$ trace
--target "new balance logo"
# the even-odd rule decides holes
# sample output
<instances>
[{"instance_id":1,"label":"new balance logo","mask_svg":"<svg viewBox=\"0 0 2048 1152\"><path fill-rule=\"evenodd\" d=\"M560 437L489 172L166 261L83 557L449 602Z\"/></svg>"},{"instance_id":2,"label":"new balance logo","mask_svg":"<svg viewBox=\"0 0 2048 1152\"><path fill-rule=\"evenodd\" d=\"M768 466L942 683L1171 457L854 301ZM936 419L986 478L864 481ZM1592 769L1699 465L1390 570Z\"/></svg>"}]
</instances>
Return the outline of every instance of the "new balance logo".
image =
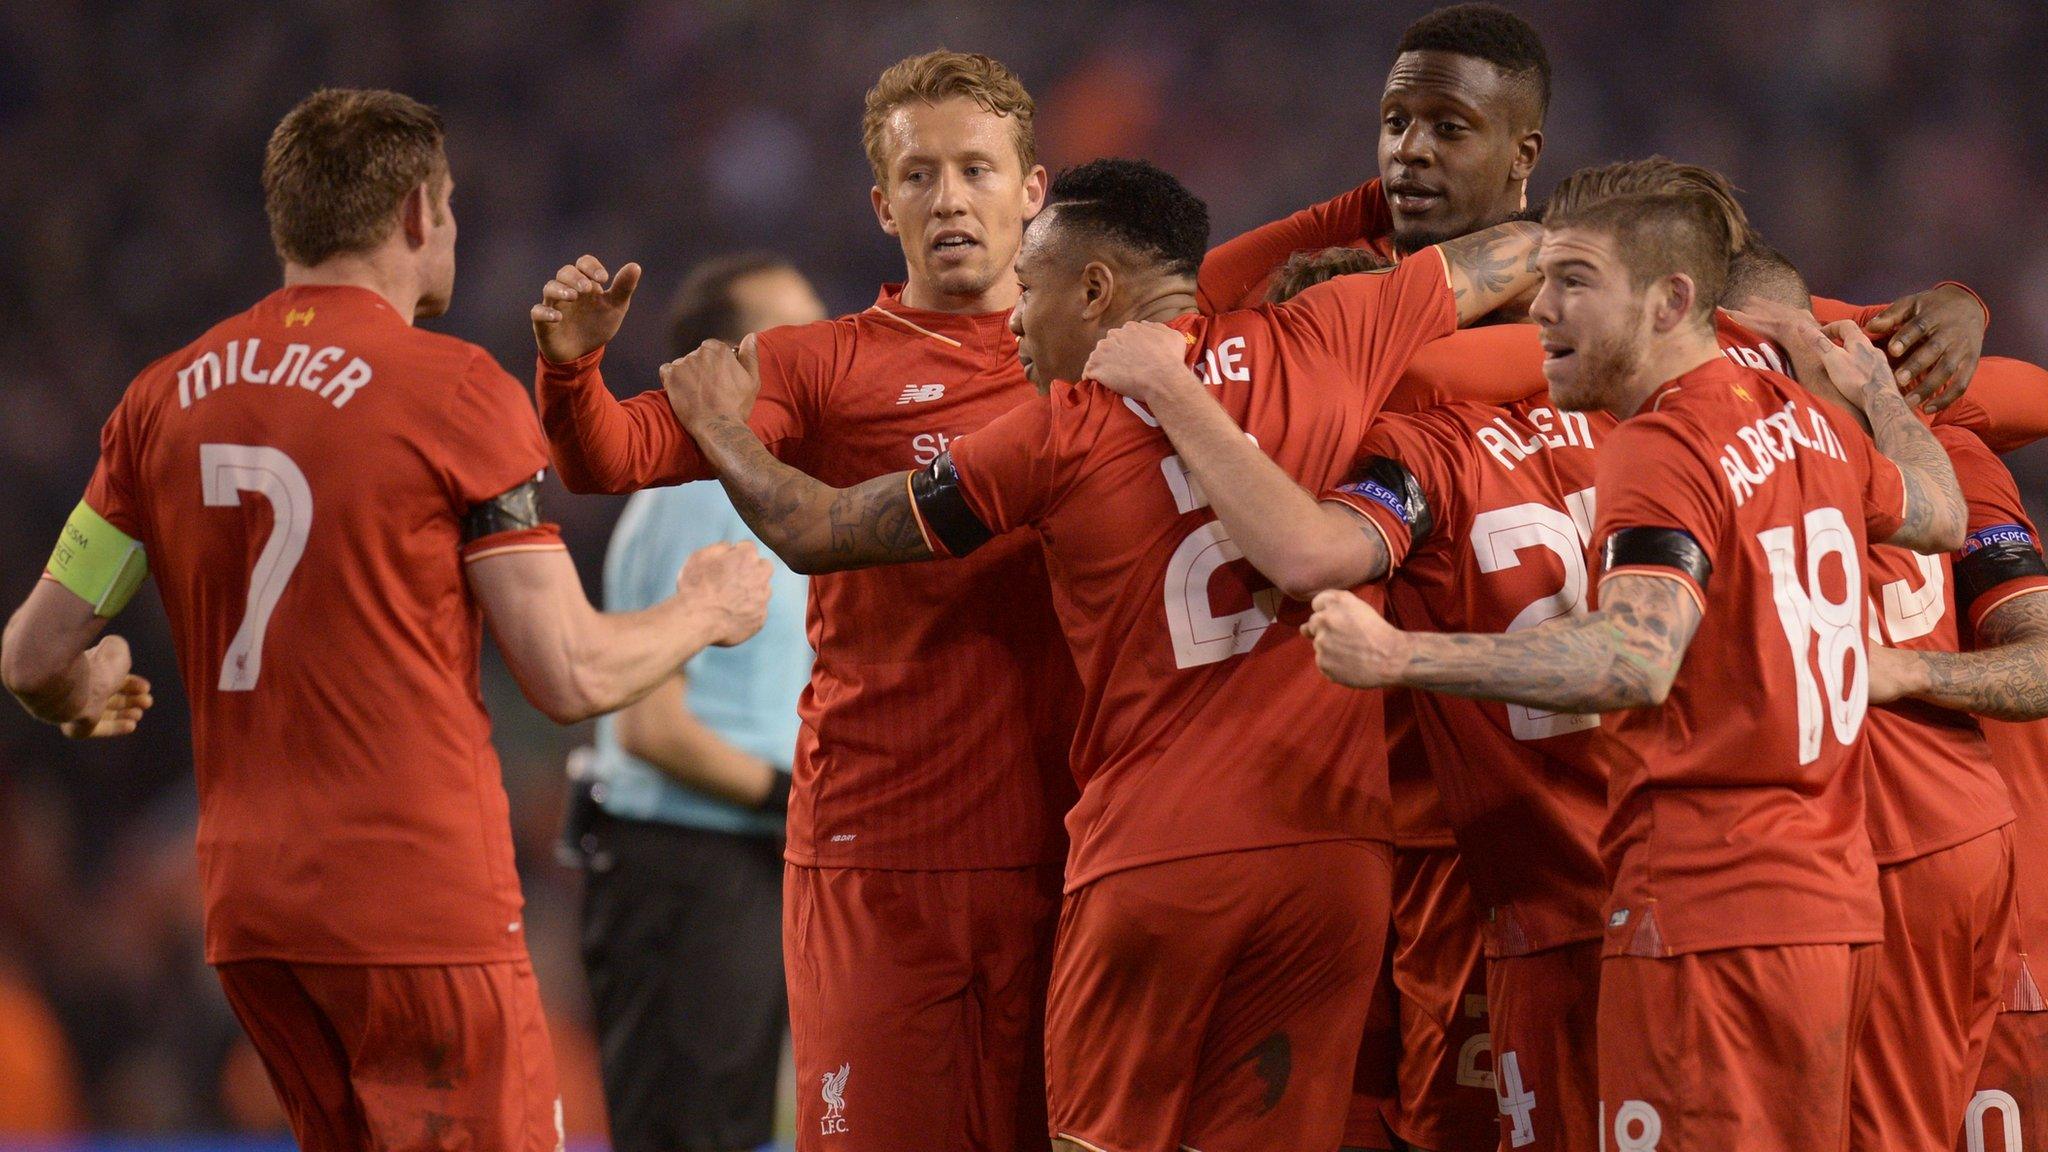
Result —
<instances>
[{"instance_id":1,"label":"new balance logo","mask_svg":"<svg viewBox=\"0 0 2048 1152\"><path fill-rule=\"evenodd\" d=\"M933 383L920 385L908 385L895 403L899 405L927 402L943 398L945 390L944 384Z\"/></svg>"},{"instance_id":2,"label":"new balance logo","mask_svg":"<svg viewBox=\"0 0 2048 1152\"><path fill-rule=\"evenodd\" d=\"M821 1135L843 1133L848 1130L843 1114L845 1106L844 1092L850 1071L850 1063L843 1063L836 1071L824 1073L821 1078L822 1082L821 1093L826 1109L820 1123Z\"/></svg>"}]
</instances>

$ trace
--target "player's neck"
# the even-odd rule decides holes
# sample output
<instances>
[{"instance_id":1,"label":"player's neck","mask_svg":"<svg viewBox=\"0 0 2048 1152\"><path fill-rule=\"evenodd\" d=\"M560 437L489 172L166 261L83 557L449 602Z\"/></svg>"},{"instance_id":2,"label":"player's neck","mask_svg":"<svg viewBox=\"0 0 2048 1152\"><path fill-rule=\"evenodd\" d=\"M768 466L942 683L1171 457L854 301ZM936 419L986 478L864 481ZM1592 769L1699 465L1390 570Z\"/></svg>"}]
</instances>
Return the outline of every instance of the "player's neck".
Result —
<instances>
[{"instance_id":1,"label":"player's neck","mask_svg":"<svg viewBox=\"0 0 2048 1152\"><path fill-rule=\"evenodd\" d=\"M1165 322L1198 310L1197 295L1192 287L1178 287L1163 290L1140 299L1127 317L1127 321Z\"/></svg>"},{"instance_id":2,"label":"player's neck","mask_svg":"<svg viewBox=\"0 0 2048 1152\"><path fill-rule=\"evenodd\" d=\"M905 306L917 310L960 315L974 315L1004 312L1014 308L1018 300L1019 290L1013 272L998 276L990 287L981 293L962 295L941 292L913 272L909 275L900 297Z\"/></svg>"},{"instance_id":3,"label":"player's neck","mask_svg":"<svg viewBox=\"0 0 2048 1152\"><path fill-rule=\"evenodd\" d=\"M1697 331L1690 330L1654 344L1646 353L1637 371L1609 411L1619 419L1625 420L1637 414L1648 399L1666 384L1705 364L1723 358L1712 330Z\"/></svg>"},{"instance_id":4,"label":"player's neck","mask_svg":"<svg viewBox=\"0 0 2048 1152\"><path fill-rule=\"evenodd\" d=\"M288 287L313 286L351 286L366 289L384 298L408 325L412 324L422 294L416 272L379 251L341 255L314 265L304 265L287 262L284 269L284 284Z\"/></svg>"}]
</instances>

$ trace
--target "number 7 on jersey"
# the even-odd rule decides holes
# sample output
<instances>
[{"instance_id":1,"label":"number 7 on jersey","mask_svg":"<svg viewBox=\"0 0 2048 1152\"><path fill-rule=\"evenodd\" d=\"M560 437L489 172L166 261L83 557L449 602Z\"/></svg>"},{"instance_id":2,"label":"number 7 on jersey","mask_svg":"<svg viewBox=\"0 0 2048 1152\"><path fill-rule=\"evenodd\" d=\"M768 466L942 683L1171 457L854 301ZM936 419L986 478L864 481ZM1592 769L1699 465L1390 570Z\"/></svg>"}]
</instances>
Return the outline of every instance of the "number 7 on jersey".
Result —
<instances>
[{"instance_id":1,"label":"number 7 on jersey","mask_svg":"<svg viewBox=\"0 0 2048 1152\"><path fill-rule=\"evenodd\" d=\"M260 675L263 642L271 616L305 550L313 518L312 492L301 469L283 451L261 445L201 444L200 455L204 503L209 507L240 506L243 492L259 493L272 508L273 528L253 568L243 618L224 655L218 687L222 691L250 691L256 686Z\"/></svg>"}]
</instances>

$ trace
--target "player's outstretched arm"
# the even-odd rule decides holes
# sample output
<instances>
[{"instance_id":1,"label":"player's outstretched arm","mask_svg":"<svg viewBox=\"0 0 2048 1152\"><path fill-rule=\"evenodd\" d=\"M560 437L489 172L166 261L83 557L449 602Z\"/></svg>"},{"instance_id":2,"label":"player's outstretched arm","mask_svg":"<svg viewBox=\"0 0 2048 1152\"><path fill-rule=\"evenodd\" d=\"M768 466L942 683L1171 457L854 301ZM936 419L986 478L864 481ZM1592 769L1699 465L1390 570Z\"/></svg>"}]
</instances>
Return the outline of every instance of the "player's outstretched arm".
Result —
<instances>
[{"instance_id":1,"label":"player's outstretched arm","mask_svg":"<svg viewBox=\"0 0 2048 1152\"><path fill-rule=\"evenodd\" d=\"M2030 594L2016 597L1992 609L1977 626L1977 648L1964 653L1909 650L1870 646L1870 696L1872 703L1886 703L1908 696L1956 710L2007 721L2026 721L2048 717L2048 595Z\"/></svg>"},{"instance_id":2,"label":"player's outstretched arm","mask_svg":"<svg viewBox=\"0 0 2048 1152\"><path fill-rule=\"evenodd\" d=\"M1265 455L1235 423L1183 361L1188 342L1182 333L1162 323L1132 322L1112 331L1097 344L1086 366L1086 377L1147 407L1173 443L1182 464L1201 486L1216 514L1249 561L1288 596L1305 601L1324 589L1349 587L1383 578L1389 569L1388 551L1377 531L1340 505L1319 503Z\"/></svg>"},{"instance_id":3,"label":"player's outstretched arm","mask_svg":"<svg viewBox=\"0 0 2048 1152\"><path fill-rule=\"evenodd\" d=\"M1878 450L1901 469L1905 482L1904 523L1886 542L1932 555L1961 549L1967 532L1967 507L1947 452L1898 391L1886 358L1852 322L1836 322L1809 336L1827 374L1847 400L1863 412Z\"/></svg>"},{"instance_id":4,"label":"player's outstretched arm","mask_svg":"<svg viewBox=\"0 0 2048 1152\"><path fill-rule=\"evenodd\" d=\"M1601 609L1588 615L1511 633L1495 634L1402 632L1350 592L1327 591L1314 598L1314 614L1303 630L1314 642L1319 667L1331 680L1354 687L1408 687L1569 712L1592 713L1659 705L1666 699L1700 619L1700 606L1684 583L1663 577L1625 573L1608 577L1600 586Z\"/></svg>"},{"instance_id":5,"label":"player's outstretched arm","mask_svg":"<svg viewBox=\"0 0 2048 1152\"><path fill-rule=\"evenodd\" d=\"M1536 258L1542 235L1541 225L1531 221L1511 221L1438 244L1454 296L1459 326L1468 325L1506 305L1534 294L1541 282Z\"/></svg>"},{"instance_id":6,"label":"player's outstretched arm","mask_svg":"<svg viewBox=\"0 0 2048 1152\"><path fill-rule=\"evenodd\" d=\"M109 619L96 613L93 605L54 578L41 579L8 623L0 643L0 680L35 718L57 725L71 738L120 736L134 731L153 701L148 680L133 673L128 643L119 635L100 636Z\"/></svg>"},{"instance_id":7,"label":"player's outstretched arm","mask_svg":"<svg viewBox=\"0 0 2048 1152\"><path fill-rule=\"evenodd\" d=\"M702 465L687 437L672 419L661 396L650 392L619 402L605 386L596 354L612 340L623 321L641 274L639 264L627 263L614 274L592 255L561 267L541 289L541 299L529 311L539 355L534 390L551 457L564 484L573 492L621 493L702 477Z\"/></svg>"},{"instance_id":8,"label":"player's outstretched arm","mask_svg":"<svg viewBox=\"0 0 2048 1152\"><path fill-rule=\"evenodd\" d=\"M469 562L468 577L520 689L537 708L558 723L573 723L629 705L665 681L705 646L738 644L754 634L764 622L772 568L749 544L714 544L692 555L677 578L677 594L651 608L631 613L601 613L589 603L567 551L554 548L489 553Z\"/></svg>"},{"instance_id":9,"label":"player's outstretched arm","mask_svg":"<svg viewBox=\"0 0 2048 1152\"><path fill-rule=\"evenodd\" d=\"M937 555L925 540L914 510L909 471L891 473L845 489L834 488L774 458L745 421L758 384L751 338L737 348L713 340L661 369L663 384L679 422L688 430L750 529L797 573L813 574L928 559Z\"/></svg>"}]
</instances>

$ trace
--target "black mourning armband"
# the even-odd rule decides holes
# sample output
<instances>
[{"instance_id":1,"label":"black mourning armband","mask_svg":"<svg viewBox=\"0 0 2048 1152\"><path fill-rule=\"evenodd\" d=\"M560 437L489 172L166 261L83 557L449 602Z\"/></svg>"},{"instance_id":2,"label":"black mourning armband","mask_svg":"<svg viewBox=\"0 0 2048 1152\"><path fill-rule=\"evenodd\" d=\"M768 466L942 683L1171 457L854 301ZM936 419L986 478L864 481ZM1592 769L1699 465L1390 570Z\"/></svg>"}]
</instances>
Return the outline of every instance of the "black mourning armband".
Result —
<instances>
[{"instance_id":1,"label":"black mourning armband","mask_svg":"<svg viewBox=\"0 0 2048 1152\"><path fill-rule=\"evenodd\" d=\"M1610 535L1604 547L1603 573L1627 566L1653 566L1670 568L1689 576L1702 590L1706 588L1713 566L1703 549L1690 534L1675 528L1636 527L1618 530Z\"/></svg>"},{"instance_id":2,"label":"black mourning armband","mask_svg":"<svg viewBox=\"0 0 2048 1152\"><path fill-rule=\"evenodd\" d=\"M1433 530L1433 515L1420 482L1406 467L1396 460L1384 457L1373 457L1337 490L1377 503L1387 509L1409 529L1411 549L1422 544Z\"/></svg>"},{"instance_id":3,"label":"black mourning armband","mask_svg":"<svg viewBox=\"0 0 2048 1152\"><path fill-rule=\"evenodd\" d=\"M462 540L464 544L502 533L534 528L541 524L538 503L540 476L531 479L491 499L472 506L462 520Z\"/></svg>"},{"instance_id":4,"label":"black mourning armband","mask_svg":"<svg viewBox=\"0 0 2048 1152\"><path fill-rule=\"evenodd\" d=\"M2048 568L2031 533L2021 524L2002 524L1972 532L1967 539L1961 556L1955 563L1958 609L1967 613L1979 597L2000 585L2018 578L2048 576Z\"/></svg>"},{"instance_id":5,"label":"black mourning armband","mask_svg":"<svg viewBox=\"0 0 2048 1152\"><path fill-rule=\"evenodd\" d=\"M969 506L951 456L944 452L924 470L912 473L910 481L911 495L918 514L927 529L950 555L956 558L966 556L990 540L994 536Z\"/></svg>"}]
</instances>

